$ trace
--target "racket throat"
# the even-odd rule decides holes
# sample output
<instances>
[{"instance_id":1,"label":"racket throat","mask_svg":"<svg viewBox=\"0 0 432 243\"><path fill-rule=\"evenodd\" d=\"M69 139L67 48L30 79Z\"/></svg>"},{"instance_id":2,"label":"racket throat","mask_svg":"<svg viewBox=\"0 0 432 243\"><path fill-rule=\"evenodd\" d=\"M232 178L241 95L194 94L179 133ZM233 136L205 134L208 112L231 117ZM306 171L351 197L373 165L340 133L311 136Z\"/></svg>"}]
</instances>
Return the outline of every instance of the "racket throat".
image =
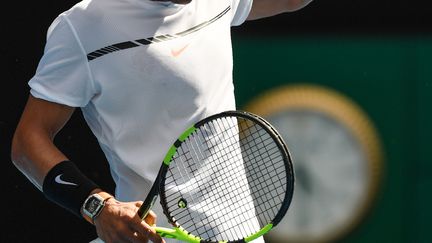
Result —
<instances>
[{"instance_id":1,"label":"racket throat","mask_svg":"<svg viewBox=\"0 0 432 243\"><path fill-rule=\"evenodd\" d=\"M245 238L245 242L250 242L262 236L268 232L273 228L273 224L268 224L265 226L260 230L256 233L252 235Z\"/></svg>"},{"instance_id":2,"label":"racket throat","mask_svg":"<svg viewBox=\"0 0 432 243\"><path fill-rule=\"evenodd\" d=\"M190 234L182 228L180 227L175 227L172 229L161 227L154 227L154 228L159 235L164 238L172 238L191 243L200 243L201 239L198 237L194 236Z\"/></svg>"}]
</instances>

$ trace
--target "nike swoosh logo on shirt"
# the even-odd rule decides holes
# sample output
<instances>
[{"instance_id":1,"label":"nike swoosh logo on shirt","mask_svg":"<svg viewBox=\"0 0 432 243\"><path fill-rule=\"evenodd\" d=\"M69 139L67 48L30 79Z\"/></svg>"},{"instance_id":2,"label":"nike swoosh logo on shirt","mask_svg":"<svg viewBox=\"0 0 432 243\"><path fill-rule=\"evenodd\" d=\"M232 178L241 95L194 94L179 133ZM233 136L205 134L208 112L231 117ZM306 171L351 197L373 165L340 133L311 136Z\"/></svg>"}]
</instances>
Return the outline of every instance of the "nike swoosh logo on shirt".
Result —
<instances>
[{"instance_id":1,"label":"nike swoosh logo on shirt","mask_svg":"<svg viewBox=\"0 0 432 243\"><path fill-rule=\"evenodd\" d=\"M59 184L67 185L78 186L77 184L70 182L65 181L61 179L61 176L64 174L61 174L55 177L55 182L57 182Z\"/></svg>"},{"instance_id":2,"label":"nike swoosh logo on shirt","mask_svg":"<svg viewBox=\"0 0 432 243\"><path fill-rule=\"evenodd\" d=\"M173 49L172 48L171 53L173 57L177 57L183 53L185 49L190 45L189 44L185 45L185 46L181 48L176 50Z\"/></svg>"}]
</instances>

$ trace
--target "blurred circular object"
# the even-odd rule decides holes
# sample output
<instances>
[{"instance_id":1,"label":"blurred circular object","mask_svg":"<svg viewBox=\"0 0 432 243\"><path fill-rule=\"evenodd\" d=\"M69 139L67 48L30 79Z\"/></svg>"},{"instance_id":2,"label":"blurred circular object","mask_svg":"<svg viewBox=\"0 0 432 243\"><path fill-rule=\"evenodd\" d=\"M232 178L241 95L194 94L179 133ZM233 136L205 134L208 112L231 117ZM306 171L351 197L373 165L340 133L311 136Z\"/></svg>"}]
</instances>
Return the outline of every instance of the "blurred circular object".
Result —
<instances>
[{"instance_id":1,"label":"blurred circular object","mask_svg":"<svg viewBox=\"0 0 432 243\"><path fill-rule=\"evenodd\" d=\"M272 243L301 242L332 242L345 236L361 223L373 203L377 193L381 176L383 152L380 143L378 134L367 114L353 101L340 93L328 88L315 85L299 84L276 88L254 99L244 109L262 116L275 126L282 135L292 154L295 170L296 182L292 205L282 222L265 238Z\"/></svg>"}]
</instances>

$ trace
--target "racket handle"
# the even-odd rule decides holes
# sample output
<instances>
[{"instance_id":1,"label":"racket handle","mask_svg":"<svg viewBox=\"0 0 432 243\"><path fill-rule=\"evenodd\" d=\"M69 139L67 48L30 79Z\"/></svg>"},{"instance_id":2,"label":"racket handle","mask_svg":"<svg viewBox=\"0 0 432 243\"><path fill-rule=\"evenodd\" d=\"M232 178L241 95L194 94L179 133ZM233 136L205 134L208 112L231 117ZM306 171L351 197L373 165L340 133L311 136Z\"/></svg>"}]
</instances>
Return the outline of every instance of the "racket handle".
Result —
<instances>
[{"instance_id":1,"label":"racket handle","mask_svg":"<svg viewBox=\"0 0 432 243\"><path fill-rule=\"evenodd\" d=\"M147 215L150 210L153 206L159 194L159 189L161 181L165 174L168 167L166 164L162 163L161 167L155 180L146 198L141 206L138 211L138 214L141 219L144 219Z\"/></svg>"},{"instance_id":2,"label":"racket handle","mask_svg":"<svg viewBox=\"0 0 432 243\"><path fill-rule=\"evenodd\" d=\"M154 204L157 198L157 195L152 196L150 195L149 195L144 202L140 208L139 207L138 214L141 219L144 219L147 215L150 210Z\"/></svg>"},{"instance_id":3,"label":"racket handle","mask_svg":"<svg viewBox=\"0 0 432 243\"><path fill-rule=\"evenodd\" d=\"M150 210L153 206L157 198L159 191L159 186L160 176L158 176L156 180L153 184L146 198L141 206L138 211L138 214L141 219L144 219L147 215Z\"/></svg>"}]
</instances>

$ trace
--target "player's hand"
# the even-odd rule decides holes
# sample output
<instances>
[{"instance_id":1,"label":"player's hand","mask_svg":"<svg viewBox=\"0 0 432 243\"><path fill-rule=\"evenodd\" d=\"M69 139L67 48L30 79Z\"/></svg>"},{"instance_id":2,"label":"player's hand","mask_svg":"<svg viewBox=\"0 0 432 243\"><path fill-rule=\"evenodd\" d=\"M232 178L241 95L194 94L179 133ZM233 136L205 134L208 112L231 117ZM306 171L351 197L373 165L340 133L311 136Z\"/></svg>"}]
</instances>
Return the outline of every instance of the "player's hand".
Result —
<instances>
[{"instance_id":1,"label":"player's hand","mask_svg":"<svg viewBox=\"0 0 432 243\"><path fill-rule=\"evenodd\" d=\"M154 212L150 211L144 221L138 216L137 212L142 203L141 201L133 202L121 202L112 198L107 201L105 206L100 215L95 218L94 223L95 224L98 236L106 243L120 243L124 242L126 243L135 242L146 243L148 242L161 243L165 242L155 231L151 226L156 224L156 215Z\"/></svg>"}]
</instances>

